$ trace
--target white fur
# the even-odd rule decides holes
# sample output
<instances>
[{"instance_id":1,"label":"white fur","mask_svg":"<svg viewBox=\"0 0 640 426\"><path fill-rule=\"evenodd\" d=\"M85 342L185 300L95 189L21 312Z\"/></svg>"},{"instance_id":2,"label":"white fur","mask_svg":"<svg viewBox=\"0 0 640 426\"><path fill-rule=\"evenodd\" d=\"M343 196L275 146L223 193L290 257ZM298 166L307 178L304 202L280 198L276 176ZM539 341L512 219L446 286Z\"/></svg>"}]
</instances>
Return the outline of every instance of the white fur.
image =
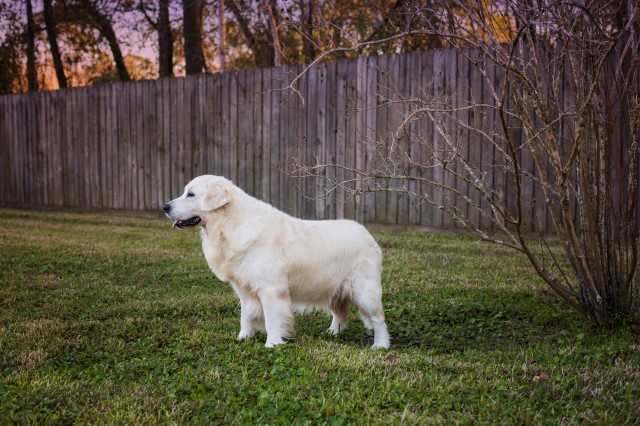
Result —
<instances>
[{"instance_id":1,"label":"white fur","mask_svg":"<svg viewBox=\"0 0 640 426\"><path fill-rule=\"evenodd\" d=\"M293 333L294 309L319 308L332 312L333 318L329 331L335 335L345 328L349 304L355 305L366 327L374 329L374 347L388 348L390 344L381 301L382 292L381 285L382 256L380 248L365 228L356 222L348 220L307 221L294 218L247 194L225 178L207 175L195 178L186 187L183 195L167 204L166 210L169 217L178 220L200 217L202 244L204 254L210 268L219 279L230 283L240 300L241 312L239 340L254 336L258 330L267 330L266 347L283 343Z\"/></svg>"}]
</instances>

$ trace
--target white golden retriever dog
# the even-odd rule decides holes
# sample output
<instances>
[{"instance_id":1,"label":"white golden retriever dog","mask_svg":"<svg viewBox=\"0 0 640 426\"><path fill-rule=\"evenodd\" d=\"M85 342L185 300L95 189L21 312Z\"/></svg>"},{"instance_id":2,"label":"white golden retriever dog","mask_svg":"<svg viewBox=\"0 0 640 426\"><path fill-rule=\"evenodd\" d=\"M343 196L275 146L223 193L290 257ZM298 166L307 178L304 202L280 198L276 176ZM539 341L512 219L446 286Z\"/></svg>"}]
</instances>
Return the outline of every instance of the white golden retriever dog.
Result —
<instances>
[{"instance_id":1,"label":"white golden retriever dog","mask_svg":"<svg viewBox=\"0 0 640 426\"><path fill-rule=\"evenodd\" d=\"M163 206L166 214L175 221L173 226L179 228L201 226L202 247L209 266L217 278L230 283L240 300L241 310L239 340L252 337L260 330L266 330L268 347L284 343L286 338L292 334L294 321L294 308L316 308L331 311L333 318L329 331L335 335L345 328L350 303L356 307L365 326L374 330L373 348L389 348L390 342L383 311L381 282L382 256L379 246L366 229L358 223L348 220L313 221L296 219L249 195L223 177L204 175L196 178L186 185L184 194Z\"/></svg>"}]
</instances>

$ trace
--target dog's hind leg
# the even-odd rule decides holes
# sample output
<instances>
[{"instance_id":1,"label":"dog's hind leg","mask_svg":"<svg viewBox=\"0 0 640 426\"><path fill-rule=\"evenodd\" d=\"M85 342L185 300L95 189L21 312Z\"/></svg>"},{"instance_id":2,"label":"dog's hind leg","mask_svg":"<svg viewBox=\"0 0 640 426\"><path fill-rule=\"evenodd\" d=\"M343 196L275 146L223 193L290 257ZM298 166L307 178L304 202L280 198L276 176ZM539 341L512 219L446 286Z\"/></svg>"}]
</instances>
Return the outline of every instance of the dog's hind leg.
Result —
<instances>
[{"instance_id":1,"label":"dog's hind leg","mask_svg":"<svg viewBox=\"0 0 640 426\"><path fill-rule=\"evenodd\" d=\"M335 335L346 329L348 312L350 304L350 300L343 298L339 298L333 300L330 306L330 310L333 316L332 322L330 327L327 331Z\"/></svg>"},{"instance_id":2,"label":"dog's hind leg","mask_svg":"<svg viewBox=\"0 0 640 426\"><path fill-rule=\"evenodd\" d=\"M374 342L371 348L383 348L388 349L390 346L390 339L386 324L381 300L382 292L381 286L379 280L371 279L360 277L354 286L352 297L352 301L358 310L361 317L364 323L367 328L372 328L374 332Z\"/></svg>"}]
</instances>

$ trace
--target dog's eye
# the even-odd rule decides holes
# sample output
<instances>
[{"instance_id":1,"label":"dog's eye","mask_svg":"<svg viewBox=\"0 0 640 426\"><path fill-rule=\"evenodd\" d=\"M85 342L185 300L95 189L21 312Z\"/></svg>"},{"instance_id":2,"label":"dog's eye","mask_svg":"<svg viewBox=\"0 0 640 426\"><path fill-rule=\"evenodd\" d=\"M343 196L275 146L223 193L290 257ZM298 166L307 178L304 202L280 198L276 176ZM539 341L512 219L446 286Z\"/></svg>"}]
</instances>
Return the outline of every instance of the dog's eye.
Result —
<instances>
[{"instance_id":1,"label":"dog's eye","mask_svg":"<svg viewBox=\"0 0 640 426\"><path fill-rule=\"evenodd\" d=\"M187 197L194 197L194 193L190 191L189 191L187 195Z\"/></svg>"}]
</instances>

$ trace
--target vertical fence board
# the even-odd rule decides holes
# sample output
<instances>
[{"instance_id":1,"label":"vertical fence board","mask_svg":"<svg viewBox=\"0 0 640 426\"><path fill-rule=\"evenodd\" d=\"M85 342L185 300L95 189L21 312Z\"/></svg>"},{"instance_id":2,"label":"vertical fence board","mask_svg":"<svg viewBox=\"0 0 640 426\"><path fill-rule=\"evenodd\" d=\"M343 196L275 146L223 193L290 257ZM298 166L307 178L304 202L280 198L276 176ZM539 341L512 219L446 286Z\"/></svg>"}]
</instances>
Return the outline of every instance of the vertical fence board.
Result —
<instances>
[{"instance_id":1,"label":"vertical fence board","mask_svg":"<svg viewBox=\"0 0 640 426\"><path fill-rule=\"evenodd\" d=\"M384 105L389 97L388 82L388 57L384 56L380 56L376 58L376 72L377 76L374 96L376 112L376 120L374 124L376 131L374 142L375 145L387 146L387 132L389 120L389 107ZM375 223L391 223L387 210L387 192L376 192L375 197ZM380 161L376 158L378 153L374 151L372 157L374 162L374 170L378 170L381 166ZM388 188L388 183L377 179L376 186ZM384 155L383 148L377 148Z\"/></svg>"},{"instance_id":2,"label":"vertical fence board","mask_svg":"<svg viewBox=\"0 0 640 426\"><path fill-rule=\"evenodd\" d=\"M262 194L261 199L267 202L271 202L271 157L272 153L271 142L271 135L274 124L272 120L272 96L274 96L272 92L272 69L263 69L261 71L263 82L263 90L261 98L262 108L262 117L264 124L262 131L261 144L263 152L261 180L262 178Z\"/></svg>"},{"instance_id":3,"label":"vertical fence board","mask_svg":"<svg viewBox=\"0 0 640 426\"><path fill-rule=\"evenodd\" d=\"M280 174L278 169L279 165L280 151L280 129L281 115L283 115L283 108L281 108L281 99L282 93L280 90L282 83L282 68L271 68L271 91L270 96L271 114L271 131L269 143L269 150L270 154L268 168L270 186L269 190L270 196L270 203L277 207L281 206L280 195Z\"/></svg>"},{"instance_id":4,"label":"vertical fence board","mask_svg":"<svg viewBox=\"0 0 640 426\"><path fill-rule=\"evenodd\" d=\"M335 164L346 165L346 143L345 139L346 129L346 88L347 84L346 69L346 59L338 59L336 66L336 80L335 84L336 88L335 116L335 123L333 131L335 135ZM343 219L345 216L345 191L339 187L336 191L336 203L335 214L337 219ZM343 168L339 168L335 171L336 175L335 178L337 182L341 184L345 179L345 174Z\"/></svg>"},{"instance_id":5,"label":"vertical fence board","mask_svg":"<svg viewBox=\"0 0 640 426\"><path fill-rule=\"evenodd\" d=\"M218 175L223 175L222 164L222 129L221 104L221 74L216 74L209 80L208 93L207 97L209 104L208 124L210 122L210 140L211 148L210 168L207 173Z\"/></svg>"},{"instance_id":6,"label":"vertical fence board","mask_svg":"<svg viewBox=\"0 0 640 426\"><path fill-rule=\"evenodd\" d=\"M378 57L369 57L365 58L366 64L365 105L366 111L363 137L365 160L365 173L372 173L375 166L375 150L374 148L377 136L377 121L379 118L377 115L378 111L377 107L377 80L378 74L377 65ZM372 223L376 221L376 201L379 195L373 192L368 192L365 197L364 218L364 223ZM369 180L369 185L374 186L377 182L374 180Z\"/></svg>"},{"instance_id":7,"label":"vertical fence board","mask_svg":"<svg viewBox=\"0 0 640 426\"><path fill-rule=\"evenodd\" d=\"M345 60L346 69L344 117L345 115L345 135L343 136L345 149L345 163L348 169L352 169L356 167L356 145L355 130L357 126L357 78L357 66L358 62L354 60ZM358 196L347 194L344 207L344 216L348 219L352 220L356 218L356 204ZM352 171L345 170L343 178L349 182L347 186L352 190L356 189L353 182L355 175Z\"/></svg>"},{"instance_id":8,"label":"vertical fence board","mask_svg":"<svg viewBox=\"0 0 640 426\"><path fill-rule=\"evenodd\" d=\"M177 149L177 172L174 181L174 194L181 194L183 187L187 184L186 171L186 156L185 151L189 149L185 133L185 116L188 108L185 99L189 97L185 93L185 78L179 78L175 80L175 96L172 95L172 106L176 106L175 114L176 116L176 129L175 133Z\"/></svg>"},{"instance_id":9,"label":"vertical fence board","mask_svg":"<svg viewBox=\"0 0 640 426\"><path fill-rule=\"evenodd\" d=\"M249 147L252 152L252 166L248 171L249 174L248 179L251 183L252 187L252 193L262 200L262 183L261 183L263 168L263 145L261 140L263 129L261 92L262 94L262 74L258 69L252 73L251 98L252 102L253 124L253 130L250 142Z\"/></svg>"},{"instance_id":10,"label":"vertical fence board","mask_svg":"<svg viewBox=\"0 0 640 426\"><path fill-rule=\"evenodd\" d=\"M236 184L242 188L248 193L251 193L251 189L248 187L247 174L247 168L251 166L248 162L248 157L247 146L250 142L249 137L249 133L251 129L252 109L249 104L248 83L247 78L249 73L245 70L238 71L237 90L238 103L237 116L237 157L237 172Z\"/></svg>"},{"instance_id":11,"label":"vertical fence board","mask_svg":"<svg viewBox=\"0 0 640 426\"><path fill-rule=\"evenodd\" d=\"M408 188L411 194L422 194L420 179L422 173L422 169L414 164L422 164L421 156L422 152L422 142L424 138L422 125L426 120L422 119L418 121L410 123L408 127L410 138L408 142L409 146L409 157L412 163L409 169L409 173L415 180L408 182ZM406 96L410 99L418 99L421 84L422 70L421 55L416 53L409 54L407 67L405 73L405 90L407 90ZM419 225L421 218L421 198L413 196L409 198L409 202L408 223L412 225ZM408 75L414 76L408 80L406 77ZM409 113L414 111L406 111Z\"/></svg>"},{"instance_id":12,"label":"vertical fence board","mask_svg":"<svg viewBox=\"0 0 640 426\"><path fill-rule=\"evenodd\" d=\"M433 122L426 113L419 122L419 130L421 134L420 145L420 158L422 167L419 176L425 180L419 187L422 195L428 197L420 206L420 224L424 226L434 226L434 219L436 207L433 203L435 192L434 186L425 183L425 181L433 181L434 177L433 145L434 139L433 133L434 129ZM420 69L420 83L416 93L419 98L429 102L433 99L434 93L434 53L431 51L429 55L420 55L418 60Z\"/></svg>"},{"instance_id":13,"label":"vertical fence board","mask_svg":"<svg viewBox=\"0 0 640 426\"><path fill-rule=\"evenodd\" d=\"M308 145L307 141L308 123L306 108L308 81L309 76L303 73L296 85L300 94L294 94L295 101L296 123L294 139L292 141L292 152L290 158L286 159L286 164L289 175L293 171L292 162L296 159L306 159ZM298 179L294 178L290 178L290 189L295 197L297 216L306 219L312 219L312 212L307 210L306 187L308 178L304 177ZM293 68L296 75L301 75L303 68L300 64Z\"/></svg>"},{"instance_id":14,"label":"vertical fence board","mask_svg":"<svg viewBox=\"0 0 640 426\"><path fill-rule=\"evenodd\" d=\"M328 94L327 83L327 63L319 63L317 66L316 82L317 80L317 112L315 124L316 132L316 139L314 143L319 164L326 164L327 160L327 129L326 125L327 117L327 98ZM316 219L327 219L327 210L326 193L327 183L320 177L317 182L317 192L316 215ZM326 169L323 169L319 172L326 176Z\"/></svg>"},{"instance_id":15,"label":"vertical fence board","mask_svg":"<svg viewBox=\"0 0 640 426\"><path fill-rule=\"evenodd\" d=\"M355 125L353 132L350 136L354 147L354 165L356 170L364 170L366 166L364 138L366 131L366 58L361 57L356 60L355 75L355 112L354 110ZM365 222L365 217L366 201L369 196L366 192L355 196L355 215L354 219L360 222ZM355 187L356 192L362 191L363 187L360 181L356 180Z\"/></svg>"},{"instance_id":16,"label":"vertical fence board","mask_svg":"<svg viewBox=\"0 0 640 426\"><path fill-rule=\"evenodd\" d=\"M306 91L304 95L306 106L306 119L307 127L305 137L305 151L300 161L312 165L316 162L318 157L317 140L317 123L318 105L316 101L318 93L318 66L314 65L307 72L307 80ZM313 198L316 194L317 179L313 177L308 177L305 181L305 186L303 190L305 198L305 215L307 219L317 219L316 202Z\"/></svg>"},{"instance_id":17,"label":"vertical fence board","mask_svg":"<svg viewBox=\"0 0 640 426\"><path fill-rule=\"evenodd\" d=\"M238 103L238 73L237 71L230 74L229 87L230 85L229 98L229 142L230 146L229 153L230 164L229 175L230 179L235 183L237 183L239 178L238 173L238 127L239 109L240 107Z\"/></svg>"}]
</instances>

